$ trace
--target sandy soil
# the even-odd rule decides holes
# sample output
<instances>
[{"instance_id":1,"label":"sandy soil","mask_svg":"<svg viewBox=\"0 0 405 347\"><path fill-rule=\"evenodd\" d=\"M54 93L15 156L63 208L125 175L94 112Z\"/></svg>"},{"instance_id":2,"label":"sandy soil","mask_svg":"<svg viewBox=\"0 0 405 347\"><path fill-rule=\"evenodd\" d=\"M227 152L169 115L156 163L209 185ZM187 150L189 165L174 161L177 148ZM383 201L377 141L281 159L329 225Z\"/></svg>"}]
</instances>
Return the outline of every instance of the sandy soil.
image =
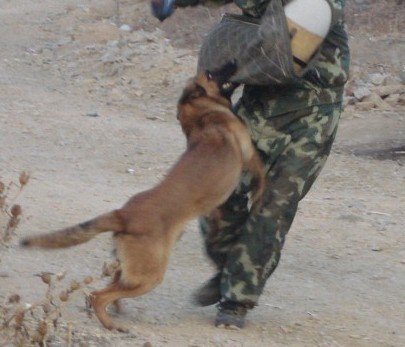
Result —
<instances>
[{"instance_id":1,"label":"sandy soil","mask_svg":"<svg viewBox=\"0 0 405 347\"><path fill-rule=\"evenodd\" d=\"M21 0L0 0L0 180L14 180L22 170L30 171L32 178L19 200L24 210L24 218L18 231L19 235L63 227L119 206L130 196L157 183L183 150L185 142L175 117L175 104L186 79L194 73L198 43L202 32L218 19L218 12L204 9L183 11L162 25L150 17L147 2L121 1L118 16L115 0L38 0L34 2ZM404 109L400 107L387 111L358 112L348 107L343 115L337 140L332 154L316 185L301 204L297 218L290 232L279 268L268 283L258 307L249 314L246 329L239 331L223 330L213 327L215 307L195 308L190 301L191 293L213 273L204 253L195 221L189 224L173 255L164 283L152 293L140 298L125 301L123 313L117 317L131 322L131 333L123 334L105 331L95 317L88 318L81 294L69 301L62 313L62 320L71 326L74 346L222 346L318 346L399 347L405 345L405 236L404 232L405 180L404 157L388 158L380 153L405 144ZM104 235L86 244L69 250L51 252L19 250L16 237L0 254L0 300L18 292L26 303L34 302L44 295L44 285L36 275L43 270L56 273L66 270L68 278L82 278L99 273L103 262L111 258L110 236ZM376 57L373 52L357 49L355 59ZM52 339L48 346L68 345L61 339ZM390 55L391 62L398 63L402 54ZM132 31L119 30L122 23L132 26ZM0 344L5 344L0 331ZM94 287L103 287L99 281Z\"/></svg>"}]
</instances>

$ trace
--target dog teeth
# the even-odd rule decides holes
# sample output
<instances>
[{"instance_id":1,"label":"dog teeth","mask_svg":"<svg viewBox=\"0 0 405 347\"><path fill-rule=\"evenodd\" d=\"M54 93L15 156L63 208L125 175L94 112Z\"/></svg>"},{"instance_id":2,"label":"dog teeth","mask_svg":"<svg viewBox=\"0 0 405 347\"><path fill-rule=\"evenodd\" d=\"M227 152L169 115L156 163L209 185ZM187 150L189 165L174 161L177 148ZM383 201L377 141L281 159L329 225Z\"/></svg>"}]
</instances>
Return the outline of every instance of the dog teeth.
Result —
<instances>
[{"instance_id":1,"label":"dog teeth","mask_svg":"<svg viewBox=\"0 0 405 347\"><path fill-rule=\"evenodd\" d=\"M232 85L232 83L231 82L227 82L223 84L222 87L223 89L227 89L231 87Z\"/></svg>"}]
</instances>

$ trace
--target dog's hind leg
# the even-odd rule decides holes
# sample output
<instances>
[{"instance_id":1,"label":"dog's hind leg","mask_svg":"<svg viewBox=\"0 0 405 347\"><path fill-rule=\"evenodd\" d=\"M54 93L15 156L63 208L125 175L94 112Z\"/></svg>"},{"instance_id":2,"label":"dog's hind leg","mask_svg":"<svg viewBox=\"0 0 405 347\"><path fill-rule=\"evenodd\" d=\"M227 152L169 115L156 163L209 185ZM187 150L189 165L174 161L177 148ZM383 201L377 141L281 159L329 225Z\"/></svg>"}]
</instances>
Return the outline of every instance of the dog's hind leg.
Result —
<instances>
[{"instance_id":1,"label":"dog's hind leg","mask_svg":"<svg viewBox=\"0 0 405 347\"><path fill-rule=\"evenodd\" d=\"M148 292L152 289L150 285L141 283L137 285L131 285L125 284L120 281L117 281L106 288L98 291L92 292L90 295L90 303L94 310L97 316L104 327L111 330L115 329L121 332L126 332L129 330L121 325L114 322L113 321L106 311L107 306L111 304L115 305L120 299L134 297L139 296Z\"/></svg>"},{"instance_id":2,"label":"dog's hind leg","mask_svg":"<svg viewBox=\"0 0 405 347\"><path fill-rule=\"evenodd\" d=\"M122 271L120 268L118 271L117 269L113 275L113 278L111 282L111 284L115 284L119 282L122 275ZM120 313L121 311L121 307L119 299L116 300L112 302L112 304L114 307L116 313Z\"/></svg>"}]
</instances>

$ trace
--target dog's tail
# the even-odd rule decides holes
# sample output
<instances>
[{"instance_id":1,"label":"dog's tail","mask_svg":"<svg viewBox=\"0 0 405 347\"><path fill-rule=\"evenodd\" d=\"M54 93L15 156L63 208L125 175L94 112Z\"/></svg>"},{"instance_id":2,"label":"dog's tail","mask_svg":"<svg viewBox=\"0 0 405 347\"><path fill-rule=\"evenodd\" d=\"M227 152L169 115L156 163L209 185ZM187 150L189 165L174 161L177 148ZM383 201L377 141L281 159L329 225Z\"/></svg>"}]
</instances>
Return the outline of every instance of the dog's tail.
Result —
<instances>
[{"instance_id":1,"label":"dog's tail","mask_svg":"<svg viewBox=\"0 0 405 347\"><path fill-rule=\"evenodd\" d=\"M119 232L124 232L124 225L118 210L114 210L82 223L63 229L47 233L27 237L21 240L20 245L24 247L35 247L52 249L53 248L65 248L77 245L88 241L100 233L108 231Z\"/></svg>"}]
</instances>

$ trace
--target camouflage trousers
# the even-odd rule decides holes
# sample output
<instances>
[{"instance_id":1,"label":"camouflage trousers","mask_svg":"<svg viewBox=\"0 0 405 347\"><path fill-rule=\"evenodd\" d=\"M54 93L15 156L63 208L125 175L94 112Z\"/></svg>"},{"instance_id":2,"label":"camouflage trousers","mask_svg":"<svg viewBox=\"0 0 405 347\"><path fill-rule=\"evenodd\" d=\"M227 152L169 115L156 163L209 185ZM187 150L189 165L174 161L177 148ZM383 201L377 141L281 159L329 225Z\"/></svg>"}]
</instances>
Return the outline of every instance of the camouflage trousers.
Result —
<instances>
[{"instance_id":1,"label":"camouflage trousers","mask_svg":"<svg viewBox=\"0 0 405 347\"><path fill-rule=\"evenodd\" d=\"M266 175L266 185L263 208L256 214L250 213L248 207L249 175L244 175L238 187L227 201L220 207L221 217L219 228L211 228L208 218L200 218L200 226L205 242L206 252L222 274L220 288L222 299L242 303L250 308L256 305L268 278L277 267L286 236L291 226L297 211L299 201L305 196L319 174L328 156L336 134L338 122L341 112L341 103L313 106L277 116L266 116L266 111L257 109L253 112L240 102L236 106L235 112L245 120L265 165Z\"/></svg>"}]
</instances>

